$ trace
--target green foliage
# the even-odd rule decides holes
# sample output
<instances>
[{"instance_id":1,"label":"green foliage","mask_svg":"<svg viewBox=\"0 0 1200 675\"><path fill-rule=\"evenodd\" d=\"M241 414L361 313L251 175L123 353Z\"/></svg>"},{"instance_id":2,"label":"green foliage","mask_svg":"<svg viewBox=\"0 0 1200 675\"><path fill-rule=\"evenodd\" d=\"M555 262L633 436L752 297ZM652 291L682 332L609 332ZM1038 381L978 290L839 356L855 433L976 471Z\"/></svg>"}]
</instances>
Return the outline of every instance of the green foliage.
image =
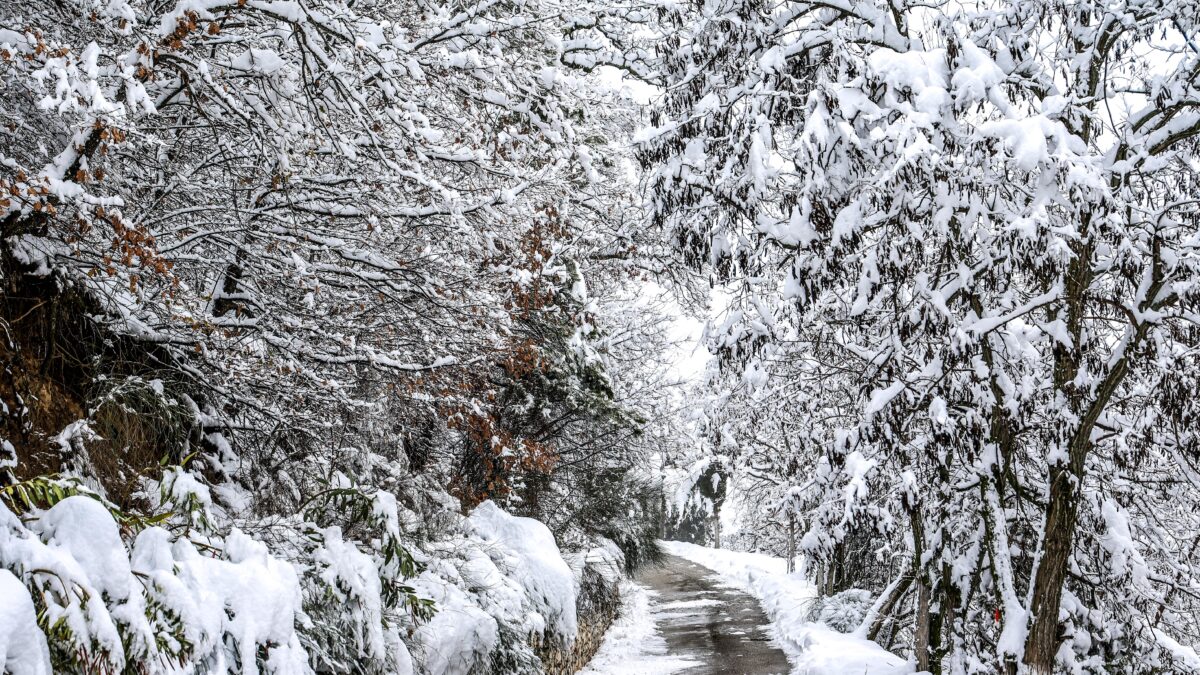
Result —
<instances>
[{"instance_id":1,"label":"green foliage","mask_svg":"<svg viewBox=\"0 0 1200 675\"><path fill-rule=\"evenodd\" d=\"M165 469L160 486L160 497L164 505L169 507L169 512L177 516L185 530L196 530L207 533L213 531L207 495L196 492L187 485L181 486L179 481L190 481L192 477L181 468L195 455L189 455L179 467Z\"/></svg>"},{"instance_id":2,"label":"green foliage","mask_svg":"<svg viewBox=\"0 0 1200 675\"><path fill-rule=\"evenodd\" d=\"M37 509L47 509L71 496L84 495L99 498L94 492L86 488L74 477L64 477L56 474L52 475L37 476L0 488L0 495L11 510L18 514L28 513Z\"/></svg>"},{"instance_id":3,"label":"green foliage","mask_svg":"<svg viewBox=\"0 0 1200 675\"><path fill-rule=\"evenodd\" d=\"M127 532L136 532L150 526L163 524L173 513L169 511L150 515L143 515L127 512L105 499L74 477L57 474L32 477L0 488L0 497L8 508L18 515L29 514L39 510L46 510L71 496L84 496L95 500L105 506L115 521Z\"/></svg>"},{"instance_id":4,"label":"green foliage","mask_svg":"<svg viewBox=\"0 0 1200 675\"><path fill-rule=\"evenodd\" d=\"M95 603L105 605L109 599L95 594L67 573L43 568L28 568L19 558L3 561L20 578L24 579L37 612L38 624L46 636L52 663L57 672L95 673L105 675L144 675L146 661L151 659L182 666L194 651L181 616L161 601L162 591L152 579L134 576L146 587L144 613L149 634L142 633L131 625L132 617L113 612L113 619L122 645L123 661L117 658L90 635L77 632L78 623L71 617L93 617L98 612L90 606ZM103 506L126 536L165 522L174 514L169 510L153 515L145 515L124 511L71 476L41 475L0 488L0 498L6 507L24 519L35 519L39 514L72 497L80 496L92 499ZM31 533L21 530L10 535L30 537Z\"/></svg>"},{"instance_id":5,"label":"green foliage","mask_svg":"<svg viewBox=\"0 0 1200 675\"><path fill-rule=\"evenodd\" d=\"M325 489L314 494L301 506L301 511L306 520L320 527L339 525L349 535L357 530L368 530L381 537L379 548L385 566L393 565L403 578L414 577L425 569L400 541L400 535L395 523L389 521L387 513L381 511L377 497L378 493L372 494L362 488L351 486L338 486Z\"/></svg>"},{"instance_id":6,"label":"green foliage","mask_svg":"<svg viewBox=\"0 0 1200 675\"><path fill-rule=\"evenodd\" d=\"M393 670L389 660L367 636L375 632L406 628L410 631L434 615L437 607L431 599L421 597L405 580L420 574L424 567L401 541L394 501L390 493L353 486L341 475L310 497L299 509L306 524L304 528L306 555L317 562L305 571L305 611L312 622L300 632L318 672L347 673L358 675L382 675ZM367 595L356 579L342 579L342 568L322 556L322 551L333 549L333 556L345 556L345 547L353 547L352 556L368 556L380 583L378 601Z\"/></svg>"}]
</instances>

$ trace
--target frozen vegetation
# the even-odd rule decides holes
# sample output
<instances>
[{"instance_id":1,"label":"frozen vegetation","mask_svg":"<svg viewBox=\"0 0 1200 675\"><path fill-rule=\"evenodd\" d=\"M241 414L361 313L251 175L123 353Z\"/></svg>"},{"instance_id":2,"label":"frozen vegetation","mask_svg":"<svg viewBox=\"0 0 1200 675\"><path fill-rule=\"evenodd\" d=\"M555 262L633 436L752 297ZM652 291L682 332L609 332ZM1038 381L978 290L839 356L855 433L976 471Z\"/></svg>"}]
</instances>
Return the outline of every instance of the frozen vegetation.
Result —
<instances>
[{"instance_id":1,"label":"frozen vegetation","mask_svg":"<svg viewBox=\"0 0 1200 675\"><path fill-rule=\"evenodd\" d=\"M1106 675L1200 672L1200 0L3 0L0 4L0 670L15 675L226 675L555 674L580 668L616 617L593 671L626 648L646 670L675 667L651 629L654 599L623 579L656 556L661 536L712 548L671 545L759 599L800 672L927 672L937 675Z\"/></svg>"},{"instance_id":2,"label":"frozen vegetation","mask_svg":"<svg viewBox=\"0 0 1200 675\"><path fill-rule=\"evenodd\" d=\"M503 631L569 643L575 638L577 596L582 570L589 565L611 575L625 565L620 550L606 540L565 560L547 527L536 520L511 516L490 501L479 505L446 540L412 553L426 561L425 569L410 580L415 593L436 603L437 613L429 621L386 620L379 558L359 551L332 528L320 533L321 547L310 555L318 566L309 569L272 555L263 543L235 529L223 537L204 536L201 541L177 536L161 526L145 527L126 548L112 513L94 496L75 495L62 500L36 518L23 523L6 508L0 511L0 587L3 591L0 635L6 670L16 675L52 673L54 669L30 592L9 569L33 580L49 626L62 623L79 648L105 661L94 666L115 670L186 645L189 659L207 672L311 673L310 660L324 656L309 641L314 608L305 596L339 604L343 631L336 638L360 657L381 663L385 672L460 675L476 672L502 649L513 650L512 658L535 659L525 642L503 644ZM400 520L414 517L412 513L394 513ZM165 662L162 673L175 670Z\"/></svg>"}]
</instances>

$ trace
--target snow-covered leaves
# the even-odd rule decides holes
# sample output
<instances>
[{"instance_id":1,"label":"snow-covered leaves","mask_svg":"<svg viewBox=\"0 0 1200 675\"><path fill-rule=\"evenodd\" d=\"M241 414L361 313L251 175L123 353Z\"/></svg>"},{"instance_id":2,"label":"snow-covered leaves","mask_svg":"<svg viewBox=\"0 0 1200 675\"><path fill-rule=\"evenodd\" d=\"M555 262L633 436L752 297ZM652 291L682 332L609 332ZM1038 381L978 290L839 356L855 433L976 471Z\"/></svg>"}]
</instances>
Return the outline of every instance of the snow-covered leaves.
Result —
<instances>
[{"instance_id":1,"label":"snow-covered leaves","mask_svg":"<svg viewBox=\"0 0 1200 675\"><path fill-rule=\"evenodd\" d=\"M371 0L123 0L58 4L19 0L0 7L0 245L7 326L24 321L31 335L6 333L4 398L24 417L21 448L4 441L0 485L23 501L5 536L34 553L80 540L53 509L91 499L96 545L62 555L66 582L113 600L108 614L14 558L2 560L35 595L46 593L73 633L46 625L52 659L85 659L101 670L170 668L233 671L408 673L433 600L456 597L478 620L527 657L524 585L506 599L466 587L448 549L422 554L412 532L449 549L468 538L454 512L492 497L581 526L563 483L609 483L622 496L631 458L645 450L637 435L660 400L660 383L631 383L628 372L662 373L663 328L653 308L633 308L637 281L662 268L663 247L640 226L626 136L637 114L631 101L591 72L610 64L649 77L647 55L629 32L651 16L637 7L580 0L467 1L442 5ZM539 591L548 623L569 639L574 590L564 583ZM30 396L34 356L42 341L51 343L40 374L59 389ZM463 672L486 662L497 641L474 640ZM64 483L31 475L61 470L74 477Z\"/></svg>"},{"instance_id":2,"label":"snow-covered leaves","mask_svg":"<svg viewBox=\"0 0 1200 675\"><path fill-rule=\"evenodd\" d=\"M224 551L217 558L201 554L194 544L154 525L141 530L128 548L109 509L92 496L73 495L42 511L31 512L23 522L0 504L1 564L24 582L10 599L17 612L31 589L38 612L38 626L32 634L16 626L3 637L7 640L25 635L27 653L10 649L11 662L32 672L74 668L116 673L128 666L172 673L172 664L201 663L215 672L303 672L308 662L295 630L301 616L299 580L292 565L268 555L265 546L236 530L223 540L206 544L206 548ZM45 662L21 663L48 637L52 659Z\"/></svg>"},{"instance_id":3,"label":"snow-covered leaves","mask_svg":"<svg viewBox=\"0 0 1200 675\"><path fill-rule=\"evenodd\" d=\"M1197 276L1194 139L1199 130L1197 70L1193 3L1055 5L1048 3L898 5L894 3L708 2L700 12L683 12L668 55L669 83L652 130L639 135L656 218L681 242L681 259L707 268L721 284L729 318L710 327L712 346L732 366L756 423L730 424L751 479L767 469L778 500L801 493L809 550L836 566L855 530L889 535L879 557L899 548L892 576L911 570L919 577L910 597L930 592L913 626L914 652L922 668L987 671L1018 661L1040 673L1057 666L1085 672L1137 670L1117 654L1131 649L1155 659L1179 659L1147 626L1167 625L1186 641L1199 635L1194 602L1172 588L1197 584L1194 574L1178 571L1200 529L1190 506L1200 497L1190 430L1178 425L1195 407L1176 381L1192 381ZM929 635L927 616L997 609L996 622L938 624L945 635ZM773 447L800 462L763 461Z\"/></svg>"}]
</instances>

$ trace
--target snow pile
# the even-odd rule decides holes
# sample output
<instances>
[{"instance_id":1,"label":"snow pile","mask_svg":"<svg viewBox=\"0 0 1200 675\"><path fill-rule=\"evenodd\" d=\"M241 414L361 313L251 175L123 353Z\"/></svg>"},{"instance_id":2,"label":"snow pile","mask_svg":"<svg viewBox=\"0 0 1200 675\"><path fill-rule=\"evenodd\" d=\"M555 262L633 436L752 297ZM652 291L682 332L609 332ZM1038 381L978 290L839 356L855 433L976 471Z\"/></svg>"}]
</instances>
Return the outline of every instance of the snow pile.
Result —
<instances>
[{"instance_id":1,"label":"snow pile","mask_svg":"<svg viewBox=\"0 0 1200 675\"><path fill-rule=\"evenodd\" d=\"M535 630L541 634L548 628L553 635L569 641L575 637L577 630L575 601L576 586L572 570L562 558L553 535L545 524L533 519L511 516L489 501L481 504L471 513L469 520L476 534L507 552L502 559L511 576L520 584L538 615L536 622L544 622L544 628Z\"/></svg>"},{"instance_id":2,"label":"snow pile","mask_svg":"<svg viewBox=\"0 0 1200 675\"><path fill-rule=\"evenodd\" d=\"M12 573L5 569L0 569L0 670L13 675L48 675L52 672L46 640L37 625L35 609L32 601L23 585Z\"/></svg>"},{"instance_id":3,"label":"snow pile","mask_svg":"<svg viewBox=\"0 0 1200 675\"><path fill-rule=\"evenodd\" d=\"M896 675L913 672L913 666L872 641L839 632L823 624L810 622L807 617L817 598L816 588L799 574L787 574L785 559L762 554L714 549L678 542L661 542L667 551L713 570L726 582L757 597L764 611L770 617L776 641L782 646L795 667L795 672L805 675L842 675L848 673L869 673L873 675Z\"/></svg>"},{"instance_id":4,"label":"snow pile","mask_svg":"<svg viewBox=\"0 0 1200 675\"><path fill-rule=\"evenodd\" d=\"M177 600L180 608L195 611L192 618L201 629L198 645L206 653L211 673L238 672L257 675L256 652L264 645L271 645L266 665L268 671L299 673L308 672L307 655L295 631L296 618L302 613L300 585L293 565L269 555L266 546L235 529L224 541L224 559L204 556L187 540L177 541L169 550L186 594ZM165 532L152 528L141 534L135 546L141 562L151 557L163 563L168 562ZM145 567L140 573L164 575L172 569L163 565L155 568ZM236 652L222 645L231 637L237 646Z\"/></svg>"},{"instance_id":5,"label":"snow pile","mask_svg":"<svg viewBox=\"0 0 1200 675\"><path fill-rule=\"evenodd\" d=\"M371 501L359 506L372 517L358 527L379 526L373 546L352 539L339 527L297 521L295 530L305 536L276 542L277 551L234 527L224 536L184 528L208 505L206 485L177 480L164 485L164 497L182 502L175 534L153 523L123 529L102 500L83 494L67 496L49 508L16 515L0 502L0 667L13 675L50 675L52 647L56 658L83 655L113 671L145 667L148 675L175 672L179 666L216 674L306 675L348 659L398 675L463 675L489 669L493 664L537 663L529 638L536 636L570 642L576 636L576 578L585 567L616 583L624 560L610 541L577 554L576 570L563 559L549 530L538 521L511 516L489 501L465 519L454 515L438 537L417 546L403 530L417 515L397 505L390 492L352 492ZM410 599L434 600L437 612L420 627L409 617L403 598L397 607L387 594L401 582L414 588ZM407 573L398 568L399 540L417 563ZM31 593L45 601L44 618L40 626ZM56 639L48 645L44 626L56 625ZM351 488L338 483L331 494L351 494Z\"/></svg>"},{"instance_id":6,"label":"snow pile","mask_svg":"<svg viewBox=\"0 0 1200 675\"><path fill-rule=\"evenodd\" d=\"M625 557L618 545L610 539L600 537L592 541L592 546L581 551L564 555L573 575L576 588L580 588L583 581L583 576L585 569L594 570L604 582L614 587L624 578Z\"/></svg>"},{"instance_id":7,"label":"snow pile","mask_svg":"<svg viewBox=\"0 0 1200 675\"><path fill-rule=\"evenodd\" d=\"M473 671L477 665L486 663L490 653L499 645L499 621L481 607L477 595L506 588L500 576L495 577L502 584L495 589L475 587L476 594L462 589L459 584L475 581L458 575L449 561L438 561L430 570L423 573L414 584L419 594L434 600L438 608L437 614L417 631L418 651L424 666L424 671L430 675L464 675ZM505 603L498 603L502 614Z\"/></svg>"}]
</instances>

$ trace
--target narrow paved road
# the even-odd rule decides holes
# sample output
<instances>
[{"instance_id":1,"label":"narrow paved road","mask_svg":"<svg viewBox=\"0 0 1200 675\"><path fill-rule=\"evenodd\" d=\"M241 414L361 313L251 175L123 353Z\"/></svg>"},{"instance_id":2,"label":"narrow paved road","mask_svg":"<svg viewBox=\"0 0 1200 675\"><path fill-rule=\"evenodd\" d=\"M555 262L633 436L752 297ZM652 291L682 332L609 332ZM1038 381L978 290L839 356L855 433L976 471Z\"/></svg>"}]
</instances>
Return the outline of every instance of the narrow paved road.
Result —
<instances>
[{"instance_id":1,"label":"narrow paved road","mask_svg":"<svg viewBox=\"0 0 1200 675\"><path fill-rule=\"evenodd\" d=\"M667 644L667 654L696 664L677 671L688 675L751 675L786 674L791 670L785 655L771 643L767 632L768 620L753 597L721 584L709 569L669 554L662 565L644 567L636 580L657 593L650 603L658 629Z\"/></svg>"}]
</instances>

